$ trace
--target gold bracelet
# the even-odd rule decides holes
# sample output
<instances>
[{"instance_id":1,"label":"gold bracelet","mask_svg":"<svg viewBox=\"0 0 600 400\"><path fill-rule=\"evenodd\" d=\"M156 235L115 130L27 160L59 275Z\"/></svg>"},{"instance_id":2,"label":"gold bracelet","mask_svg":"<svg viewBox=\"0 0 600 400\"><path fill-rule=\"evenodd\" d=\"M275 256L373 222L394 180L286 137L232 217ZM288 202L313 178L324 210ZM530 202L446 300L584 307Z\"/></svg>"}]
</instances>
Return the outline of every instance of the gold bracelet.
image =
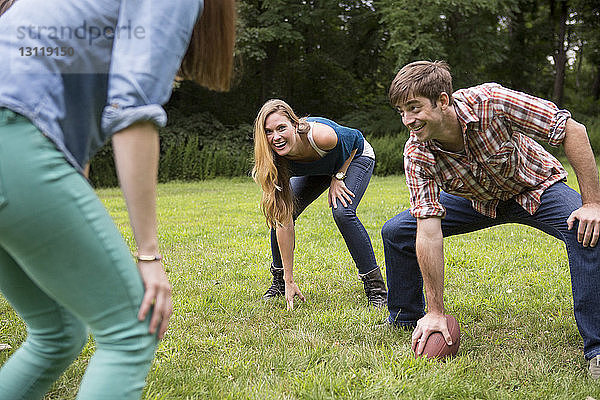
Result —
<instances>
[{"instance_id":1,"label":"gold bracelet","mask_svg":"<svg viewBox=\"0 0 600 400\"><path fill-rule=\"evenodd\" d=\"M161 261L163 258L163 256L159 254L155 255L135 255L137 262L142 262Z\"/></svg>"}]
</instances>

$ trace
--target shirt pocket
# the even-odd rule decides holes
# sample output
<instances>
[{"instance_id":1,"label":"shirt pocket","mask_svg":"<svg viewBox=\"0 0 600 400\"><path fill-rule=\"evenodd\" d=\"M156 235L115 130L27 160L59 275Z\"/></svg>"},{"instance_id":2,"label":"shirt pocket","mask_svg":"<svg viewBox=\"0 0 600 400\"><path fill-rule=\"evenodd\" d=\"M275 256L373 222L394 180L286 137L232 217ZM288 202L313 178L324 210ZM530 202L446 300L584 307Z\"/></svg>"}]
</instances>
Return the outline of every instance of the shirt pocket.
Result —
<instances>
[{"instance_id":1,"label":"shirt pocket","mask_svg":"<svg viewBox=\"0 0 600 400\"><path fill-rule=\"evenodd\" d=\"M494 154L483 160L481 163L482 170L484 170L487 176L501 183L508 179L513 178L518 167L518 151L514 143L509 141L501 144L494 153Z\"/></svg>"},{"instance_id":2,"label":"shirt pocket","mask_svg":"<svg viewBox=\"0 0 600 400\"><path fill-rule=\"evenodd\" d=\"M464 183L461 178L449 178L443 179L440 183L440 187L446 192L450 194L462 196L469 194L470 192Z\"/></svg>"}]
</instances>

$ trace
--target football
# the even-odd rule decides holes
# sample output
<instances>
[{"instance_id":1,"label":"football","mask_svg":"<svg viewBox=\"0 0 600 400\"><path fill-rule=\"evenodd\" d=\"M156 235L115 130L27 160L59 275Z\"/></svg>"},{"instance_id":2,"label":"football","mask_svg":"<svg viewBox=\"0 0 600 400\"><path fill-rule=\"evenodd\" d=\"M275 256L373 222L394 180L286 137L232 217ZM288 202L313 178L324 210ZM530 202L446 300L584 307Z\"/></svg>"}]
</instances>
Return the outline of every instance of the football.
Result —
<instances>
[{"instance_id":1,"label":"football","mask_svg":"<svg viewBox=\"0 0 600 400\"><path fill-rule=\"evenodd\" d=\"M460 329L458 323L454 317L450 315L445 315L448 327L452 340L453 345L448 346L441 332L432 332L427 339L422 355L427 357L429 359L436 359L440 360L448 357L452 357L456 355L458 351L460 342Z\"/></svg>"}]
</instances>

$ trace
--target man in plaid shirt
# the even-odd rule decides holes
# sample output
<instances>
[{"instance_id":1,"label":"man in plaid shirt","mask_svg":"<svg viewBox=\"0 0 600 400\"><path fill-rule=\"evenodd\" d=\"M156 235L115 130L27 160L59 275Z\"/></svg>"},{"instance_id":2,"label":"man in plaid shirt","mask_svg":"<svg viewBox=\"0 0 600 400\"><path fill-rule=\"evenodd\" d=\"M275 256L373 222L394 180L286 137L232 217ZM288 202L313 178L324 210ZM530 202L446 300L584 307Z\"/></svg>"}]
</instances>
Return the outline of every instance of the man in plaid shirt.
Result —
<instances>
[{"instance_id":1,"label":"man in plaid shirt","mask_svg":"<svg viewBox=\"0 0 600 400\"><path fill-rule=\"evenodd\" d=\"M382 230L388 285L389 323L395 326L415 328L411 338L413 347L419 355L430 332L441 331L449 345L451 340L444 316L443 295L444 260L443 251L443 237L469 232L504 223L519 223L533 226L565 242L571 273L576 321L584 342L584 357L589 360L592 377L600 377L600 248L596 246L600 233L600 184L596 165L585 127L571 118L569 111L559 109L551 102L490 83L453 92L451 75L447 63L419 61L407 65L399 71L390 88L390 100L401 114L403 122L411 132L404 150L406 179L410 194L410 209L387 221ZM564 184L567 174L560 162L545 150L536 140L544 141L553 146L563 145L565 153L577 176L581 195ZM427 300L427 314L424 311L423 285Z\"/></svg>"}]
</instances>

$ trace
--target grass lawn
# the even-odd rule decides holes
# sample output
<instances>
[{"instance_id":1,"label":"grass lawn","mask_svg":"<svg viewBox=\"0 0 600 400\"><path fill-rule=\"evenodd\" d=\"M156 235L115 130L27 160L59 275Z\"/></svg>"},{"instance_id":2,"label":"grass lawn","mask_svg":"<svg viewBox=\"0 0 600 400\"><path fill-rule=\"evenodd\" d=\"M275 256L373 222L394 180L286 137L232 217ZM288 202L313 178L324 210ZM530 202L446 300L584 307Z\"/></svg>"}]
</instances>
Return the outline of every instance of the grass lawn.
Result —
<instances>
[{"instance_id":1,"label":"grass lawn","mask_svg":"<svg viewBox=\"0 0 600 400\"><path fill-rule=\"evenodd\" d=\"M195 183L172 183L159 186L160 241L173 290L175 310L167 336L160 344L148 380L144 399L584 399L588 396L600 399L600 383L590 380L582 354L582 343L574 321L567 259L562 242L528 227L508 225L445 239L446 271L445 301L447 312L456 316L463 332L458 358L442 363L414 360L409 344L410 332L379 327L386 311L369 310L355 267L329 212L325 196L319 199L298 219L295 277L307 300L288 313L283 299L266 303L260 298L270 283L268 233L258 206L260 190L250 179L218 180ZM378 262L382 265L384 258L380 230L385 221L408 207L408 195L403 177L374 177L358 211L371 236ZM76 362L54 386L46 399L74 399L80 378L94 348L92 339ZM8 305L0 296L0 343L9 343L15 350L24 339L26 329ZM133 240L119 189L97 191L132 248ZM0 351L0 365L6 360L12 351Z\"/></svg>"}]
</instances>

